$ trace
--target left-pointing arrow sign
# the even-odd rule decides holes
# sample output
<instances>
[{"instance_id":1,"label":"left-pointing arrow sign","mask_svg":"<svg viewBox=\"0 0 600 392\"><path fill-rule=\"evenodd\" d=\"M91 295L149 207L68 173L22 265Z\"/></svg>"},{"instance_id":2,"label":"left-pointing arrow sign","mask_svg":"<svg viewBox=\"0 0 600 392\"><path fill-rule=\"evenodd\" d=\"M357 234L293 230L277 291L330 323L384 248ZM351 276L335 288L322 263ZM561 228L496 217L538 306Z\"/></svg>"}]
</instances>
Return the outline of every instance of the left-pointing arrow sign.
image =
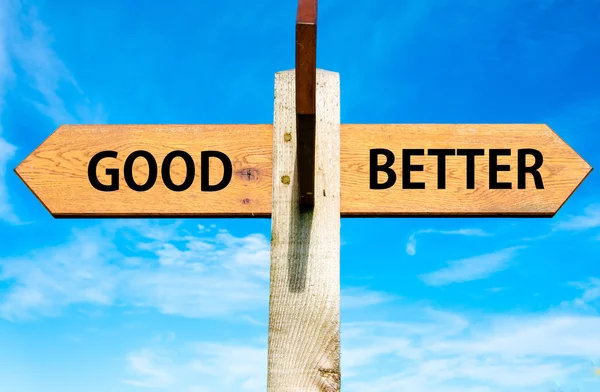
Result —
<instances>
[{"instance_id":1,"label":"left-pointing arrow sign","mask_svg":"<svg viewBox=\"0 0 600 392\"><path fill-rule=\"evenodd\" d=\"M14 170L54 217L160 217L211 216L216 217L257 216L269 216L271 209L271 167L272 125L64 125L59 128Z\"/></svg>"}]
</instances>

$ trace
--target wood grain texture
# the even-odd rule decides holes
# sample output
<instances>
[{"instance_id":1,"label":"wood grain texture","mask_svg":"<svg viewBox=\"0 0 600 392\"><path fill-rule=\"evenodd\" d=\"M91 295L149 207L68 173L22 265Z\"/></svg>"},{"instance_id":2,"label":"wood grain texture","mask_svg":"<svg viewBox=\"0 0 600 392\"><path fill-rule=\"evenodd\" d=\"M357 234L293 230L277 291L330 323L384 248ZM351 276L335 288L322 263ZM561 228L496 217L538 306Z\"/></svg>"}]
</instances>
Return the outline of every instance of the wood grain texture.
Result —
<instances>
[{"instance_id":1,"label":"wood grain texture","mask_svg":"<svg viewBox=\"0 0 600 392\"><path fill-rule=\"evenodd\" d=\"M295 138L285 136L296 131L294 103L294 70L276 74L276 94L273 139L273 198L271 260L271 282L268 355L268 392L331 392L340 390L339 312L340 292L340 140L339 73L317 70L316 159L315 182L316 189L314 210L300 211L298 203L299 194Z\"/></svg>"},{"instance_id":2,"label":"wood grain texture","mask_svg":"<svg viewBox=\"0 0 600 392\"><path fill-rule=\"evenodd\" d=\"M79 125L75 126L65 125L59 128L16 168L16 172L54 217L168 217L205 216L218 217L233 216L269 216L271 207L271 125ZM159 168L157 182L149 191L137 192L127 187L124 178L124 161L130 153L137 150L146 150L156 158L159 167L167 154L175 150L184 150L192 156L196 165L194 184L183 192L175 192L165 188ZM209 149L224 152L232 161L233 171L231 182L225 189L214 192L202 192L200 185L200 153ZM97 170L99 181L107 183L109 179L105 172L107 168L119 168L120 190L112 192L101 192L91 187L87 173L88 164L93 155L103 150L115 150L120 154L114 159L108 158L101 161ZM185 179L186 169L182 159L174 159L171 168L172 181L180 185ZM140 157L133 166L133 176L137 183L143 183L148 177L148 164ZM210 177L217 182L223 175L223 166L219 160L211 160Z\"/></svg>"},{"instance_id":3,"label":"wood grain texture","mask_svg":"<svg viewBox=\"0 0 600 392\"><path fill-rule=\"evenodd\" d=\"M555 133L547 125L533 124L493 125L447 125L433 124L411 125L342 125L341 138L341 196L342 216L553 216L590 172L592 168ZM424 171L411 173L411 181L426 182L426 189L401 189L401 149L485 149L486 155L475 159L475 189L466 189L466 157L452 156L446 158L446 189L437 189L437 156L412 157L411 164L424 165ZM397 184L388 190L369 190L369 152L370 148L384 148L394 151L397 160L393 166L398 176ZM539 171L542 176L545 189L534 189L532 177L527 177L527 189L517 189L517 150L523 148L535 148L543 154L544 162ZM511 165L511 171L498 173L499 182L513 182L513 189L489 190L489 149L511 149L512 156L498 157L498 163ZM379 175L384 182L385 174Z\"/></svg>"},{"instance_id":4,"label":"wood grain texture","mask_svg":"<svg viewBox=\"0 0 600 392\"><path fill-rule=\"evenodd\" d=\"M16 172L55 217L177 217L196 216L269 217L271 213L271 199L272 125L73 125L61 127L18 166ZM546 125L534 124L514 125L427 124L417 125L379 124L341 124L341 216L553 216L591 170L590 166ZM101 192L91 187L87 177L87 166L91 157L99 151L114 150L119 152L118 158L103 160L97 171L101 181L106 181L105 169L111 167L122 168L126 155L139 148L153 153L160 164L167 153L174 150L184 150L192 155L198 165L201 150L217 150L225 152L233 162L233 179L225 189L215 192L200 192L199 169L194 184L184 192L172 192L164 186L159 172L157 184L147 192L135 192L125 186L122 169L120 173L121 190L114 192ZM429 149L438 148L501 148L505 149L536 148L543 154L544 162L540 170L546 189L534 189L531 177L527 178L528 189L489 190L489 158L477 156L475 168L475 189L466 189L466 157L447 157L446 189L437 189L437 158L433 156L413 157L411 163L424 165L424 171L411 173L412 181L426 181L426 189L402 189L401 156L404 148ZM369 151L373 148L385 148L394 152L397 160L392 167L399 177L396 185L389 189L372 191L369 187ZM516 183L516 155L499 157L498 163L511 165L511 172L499 172L498 180ZM173 181L180 184L185 176L182 160L174 160L172 170ZM134 168L134 177L143 181L149 170L141 158ZM220 178L223 169L218 160L210 172L211 178Z\"/></svg>"}]
</instances>

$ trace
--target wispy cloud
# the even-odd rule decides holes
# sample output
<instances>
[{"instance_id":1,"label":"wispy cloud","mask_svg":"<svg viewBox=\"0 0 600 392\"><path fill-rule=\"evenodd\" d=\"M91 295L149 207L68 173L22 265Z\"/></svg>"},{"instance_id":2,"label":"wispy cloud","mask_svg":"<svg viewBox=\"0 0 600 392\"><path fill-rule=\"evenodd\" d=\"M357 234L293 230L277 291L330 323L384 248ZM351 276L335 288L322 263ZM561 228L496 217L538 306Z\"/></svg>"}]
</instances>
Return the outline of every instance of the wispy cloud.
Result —
<instances>
[{"instance_id":1,"label":"wispy cloud","mask_svg":"<svg viewBox=\"0 0 600 392\"><path fill-rule=\"evenodd\" d=\"M85 95L68 68L52 48L52 38L48 30L39 17L35 7L28 6L17 0L3 0L0 5L0 219L6 222L15 224L20 222L9 199L6 183L6 173L9 172L8 167L16 153L16 147L7 141L6 135L2 131L1 121L8 87L15 81L31 88L29 93L23 92L18 96L32 103L33 107L52 120L55 125L66 123L103 123L106 117L101 106L92 104Z\"/></svg>"},{"instance_id":2,"label":"wispy cloud","mask_svg":"<svg viewBox=\"0 0 600 392\"><path fill-rule=\"evenodd\" d=\"M9 81L13 80L14 76L13 68L11 62L9 46L9 39L10 31L13 29L14 23L12 16L12 12L11 1L7 0L4 0L0 9L0 109L2 109L4 101L4 95L6 90L6 86Z\"/></svg>"},{"instance_id":3,"label":"wispy cloud","mask_svg":"<svg viewBox=\"0 0 600 392\"><path fill-rule=\"evenodd\" d=\"M427 284L431 286L441 286L487 278L496 272L501 271L507 268L510 262L515 256L518 250L524 248L523 246L516 246L491 253L455 261L448 262L448 266L433 272L421 275L420 278Z\"/></svg>"},{"instance_id":4,"label":"wispy cloud","mask_svg":"<svg viewBox=\"0 0 600 392\"><path fill-rule=\"evenodd\" d=\"M8 45L8 30L12 24L9 15L9 9L8 4L3 4L0 8L0 119L1 121L5 103L5 95L8 84L14 77ZM6 184L6 176L8 164L14 156L16 151L16 147L9 143L3 135L2 128L2 123L0 120L0 219L10 223L17 223L18 219L14 212L13 206L10 204L8 192Z\"/></svg>"},{"instance_id":5,"label":"wispy cloud","mask_svg":"<svg viewBox=\"0 0 600 392\"><path fill-rule=\"evenodd\" d=\"M105 116L100 105L93 105L86 96L69 69L52 47L52 37L48 29L39 17L37 8L14 1L16 14L11 17L20 22L11 33L10 53L17 64L24 72L23 79L34 91L34 95L26 98L30 101L38 111L51 119L55 124L72 123L95 123L104 121Z\"/></svg>"},{"instance_id":6,"label":"wispy cloud","mask_svg":"<svg viewBox=\"0 0 600 392\"><path fill-rule=\"evenodd\" d=\"M345 390L352 392L357 391L394 392L400 390L454 392L464 391L477 392L515 392L549 391L559 385L570 391L577 386L581 392L593 392L599 385L600 379L594 378L595 367L594 362L600 351L600 336L596 333L600 325L600 317L592 317L569 313L553 313L510 315L488 314L470 315L411 305L405 308L398 308L384 320L369 319L369 315L362 315L358 321L342 323L342 368ZM235 342L204 342L182 341L151 345L130 354L128 368L131 375L126 382L133 385L160 388L168 391L185 390L189 391L234 390L262 391L266 388L267 348L263 337Z\"/></svg>"},{"instance_id":7,"label":"wispy cloud","mask_svg":"<svg viewBox=\"0 0 600 392\"><path fill-rule=\"evenodd\" d=\"M211 343L202 342L194 345L195 352L199 354L200 358L192 362L192 369L200 375L211 376L215 379L220 379L222 383L230 387L238 384L242 390L261 391L266 390L267 354L265 345L260 346L254 345ZM226 369L225 373L222 369Z\"/></svg>"},{"instance_id":8,"label":"wispy cloud","mask_svg":"<svg viewBox=\"0 0 600 392\"><path fill-rule=\"evenodd\" d=\"M469 229L447 230L442 230L427 229L421 230L415 232L410 236L406 246L406 254L413 256L416 254L417 239L417 235L430 234L450 235L469 236L474 236L483 237L491 235L480 229Z\"/></svg>"},{"instance_id":9,"label":"wispy cloud","mask_svg":"<svg viewBox=\"0 0 600 392\"><path fill-rule=\"evenodd\" d=\"M185 344L171 345L167 347L150 347L141 349L129 354L127 358L128 368L131 378L124 380L124 383L138 387L153 388L169 391L184 391L197 392L241 390L246 391L264 391L266 387L267 353L266 345L237 344L208 342L185 342Z\"/></svg>"},{"instance_id":10,"label":"wispy cloud","mask_svg":"<svg viewBox=\"0 0 600 392\"><path fill-rule=\"evenodd\" d=\"M345 309L356 308L365 308L363 307L378 305L392 301L398 297L396 297L384 292L369 290L364 288L354 287L356 288L343 289L341 293L341 307Z\"/></svg>"},{"instance_id":11,"label":"wispy cloud","mask_svg":"<svg viewBox=\"0 0 600 392\"><path fill-rule=\"evenodd\" d=\"M154 309L164 314L196 318L229 317L257 324L253 312L263 312L268 308L270 242L263 234L235 236L226 230L210 227L185 225L180 221L168 223L145 220L116 220L82 230L75 230L67 243L50 248L41 249L19 257L0 259L0 282L6 282L6 287L0 294L0 317L10 320L21 320L41 316L52 316L61 313L66 307L82 305L103 306L118 304L133 307ZM380 304L391 300L392 296L366 289L349 287L344 289L342 307L359 308Z\"/></svg>"},{"instance_id":12,"label":"wispy cloud","mask_svg":"<svg viewBox=\"0 0 600 392\"><path fill-rule=\"evenodd\" d=\"M109 239L94 231L76 231L68 245L36 251L27 256L9 259L0 259L0 280L9 283L0 296L0 317L11 320L23 319L36 315L55 315L63 307L72 304L84 304L88 303L106 305L112 303L119 280L119 267L109 264L115 257L115 250Z\"/></svg>"},{"instance_id":13,"label":"wispy cloud","mask_svg":"<svg viewBox=\"0 0 600 392\"><path fill-rule=\"evenodd\" d=\"M578 215L572 215L561 218L555 222L550 224L550 230L546 233L528 237L521 238L522 241L531 241L529 242L544 240L560 235L564 235L565 232L581 232L600 228L600 204L591 204L584 208L582 212ZM600 239L600 235L594 238Z\"/></svg>"},{"instance_id":14,"label":"wispy cloud","mask_svg":"<svg viewBox=\"0 0 600 392\"><path fill-rule=\"evenodd\" d=\"M269 245L268 239L258 233L238 238L223 230L209 236L196 232L179 231L176 225L164 225L141 221L120 221L84 230L75 231L70 241L64 245L42 250L20 257L0 260L0 280L9 283L0 299L0 317L16 320L43 315L54 315L69 305L107 305L122 303L131 306L153 308L163 313L191 317L217 317L266 306L268 299L268 279ZM167 235L171 235L169 243L162 239Z\"/></svg>"},{"instance_id":15,"label":"wispy cloud","mask_svg":"<svg viewBox=\"0 0 600 392\"><path fill-rule=\"evenodd\" d=\"M590 362L600 351L600 338L594 331L600 327L600 317L589 317L572 314L550 314L514 316L489 314L484 317L468 317L447 313L444 318L431 315L420 322L359 322L351 324L352 334L345 339L342 351L343 371L346 376L345 391L362 391L389 392L401 390L455 392L462 391L516 392L547 391L557 383L569 387L582 386L591 379L593 368ZM590 385L580 391L594 391L598 384Z\"/></svg>"},{"instance_id":16,"label":"wispy cloud","mask_svg":"<svg viewBox=\"0 0 600 392\"><path fill-rule=\"evenodd\" d=\"M561 303L561 307L569 309L570 307L578 310L596 312L596 308L595 304L600 300L600 279L593 277L584 282L574 282L570 284L582 291L581 296L570 301L565 301Z\"/></svg>"},{"instance_id":17,"label":"wispy cloud","mask_svg":"<svg viewBox=\"0 0 600 392\"><path fill-rule=\"evenodd\" d=\"M5 139L0 136L0 219L12 224L19 223L19 219L15 213L12 205L9 200L9 196L6 179L8 164L14 156L16 151L16 147L8 143Z\"/></svg>"},{"instance_id":18,"label":"wispy cloud","mask_svg":"<svg viewBox=\"0 0 600 392\"><path fill-rule=\"evenodd\" d=\"M170 369L173 365L170 357L166 354L148 349L143 349L132 353L127 357L127 361L130 371L138 375L137 379L129 380L124 380L125 383L138 387L149 388L164 388L173 384L176 380Z\"/></svg>"},{"instance_id":19,"label":"wispy cloud","mask_svg":"<svg viewBox=\"0 0 600 392\"><path fill-rule=\"evenodd\" d=\"M554 228L556 230L563 230L578 231L599 228L600 226L600 204L594 204L585 208L583 214L575 216L572 216L565 220L557 223Z\"/></svg>"}]
</instances>

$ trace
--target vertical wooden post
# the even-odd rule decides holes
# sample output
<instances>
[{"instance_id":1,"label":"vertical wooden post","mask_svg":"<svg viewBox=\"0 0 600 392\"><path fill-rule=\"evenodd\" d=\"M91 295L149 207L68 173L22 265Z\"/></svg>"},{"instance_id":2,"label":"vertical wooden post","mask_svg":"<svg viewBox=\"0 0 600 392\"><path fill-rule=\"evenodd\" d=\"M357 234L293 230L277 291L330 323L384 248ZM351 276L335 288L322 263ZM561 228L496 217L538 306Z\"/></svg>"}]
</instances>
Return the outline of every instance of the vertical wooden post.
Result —
<instances>
[{"instance_id":1,"label":"vertical wooden post","mask_svg":"<svg viewBox=\"0 0 600 392\"><path fill-rule=\"evenodd\" d=\"M339 337L340 267L340 87L339 73L317 70L316 112L315 187L315 204L312 210L301 210L299 204L298 166L296 145L295 70L277 73L275 79L275 104L273 138L273 181L270 306L268 352L267 392L301 391L332 392L341 390Z\"/></svg>"}]
</instances>

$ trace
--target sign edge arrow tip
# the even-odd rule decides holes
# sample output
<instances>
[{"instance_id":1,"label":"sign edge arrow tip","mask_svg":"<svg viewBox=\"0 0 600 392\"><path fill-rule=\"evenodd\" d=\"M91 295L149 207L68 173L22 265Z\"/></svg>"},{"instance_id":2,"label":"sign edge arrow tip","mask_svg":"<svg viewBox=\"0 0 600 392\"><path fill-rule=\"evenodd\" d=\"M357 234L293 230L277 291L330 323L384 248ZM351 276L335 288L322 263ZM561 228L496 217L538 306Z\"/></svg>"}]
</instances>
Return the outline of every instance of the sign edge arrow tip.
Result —
<instances>
[{"instance_id":1,"label":"sign edge arrow tip","mask_svg":"<svg viewBox=\"0 0 600 392\"><path fill-rule=\"evenodd\" d=\"M61 124L54 129L43 141L21 160L19 164L15 167L14 167L13 171L17 176L20 180L29 190L48 212L54 218L60 217L60 213L55 213L46 205L35 191L29 184L26 180L22 173L20 173L20 169L26 161L28 161L33 154L43 145L54 136L62 129L67 128L74 125L72 124Z\"/></svg>"}]
</instances>

